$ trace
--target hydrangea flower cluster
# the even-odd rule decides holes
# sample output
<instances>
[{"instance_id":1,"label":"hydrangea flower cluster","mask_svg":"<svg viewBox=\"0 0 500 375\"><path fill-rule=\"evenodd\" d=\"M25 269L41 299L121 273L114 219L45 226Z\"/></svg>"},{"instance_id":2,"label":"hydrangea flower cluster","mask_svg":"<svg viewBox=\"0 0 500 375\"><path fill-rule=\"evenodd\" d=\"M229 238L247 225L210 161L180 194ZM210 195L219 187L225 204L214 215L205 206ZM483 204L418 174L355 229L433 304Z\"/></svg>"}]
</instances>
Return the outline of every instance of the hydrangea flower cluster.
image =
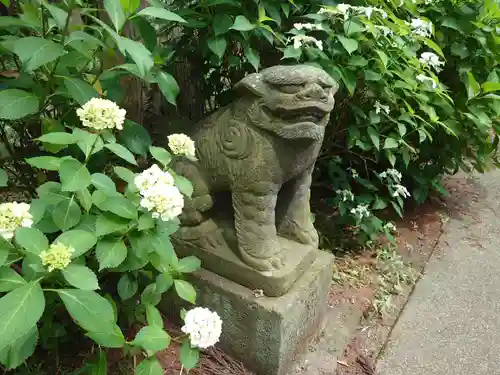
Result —
<instances>
[{"instance_id":1,"label":"hydrangea flower cluster","mask_svg":"<svg viewBox=\"0 0 500 375\"><path fill-rule=\"evenodd\" d=\"M183 196L179 190L174 184L174 177L168 172L162 170L155 164L149 168L145 170L135 178L134 183L138 187L141 197L140 205L152 213L153 218L160 218L164 221L169 221L180 215L184 206L184 200Z\"/></svg>"},{"instance_id":2,"label":"hydrangea flower cluster","mask_svg":"<svg viewBox=\"0 0 500 375\"><path fill-rule=\"evenodd\" d=\"M296 50L297 49L301 48L303 45L308 44L315 44L318 49L323 50L323 42L311 36L303 35L296 35L291 38L293 42L293 46Z\"/></svg>"},{"instance_id":3,"label":"hydrangea flower cluster","mask_svg":"<svg viewBox=\"0 0 500 375\"><path fill-rule=\"evenodd\" d=\"M383 179L390 179L397 183L399 183L400 182L402 178L402 174L398 171L395 169L387 169L387 170L379 174L379 177Z\"/></svg>"},{"instance_id":4,"label":"hydrangea flower cluster","mask_svg":"<svg viewBox=\"0 0 500 375\"><path fill-rule=\"evenodd\" d=\"M168 145L172 152L176 155L181 155L186 156L191 158L195 158L195 143L191 138L186 135L181 133L182 134L173 134L168 136Z\"/></svg>"},{"instance_id":5,"label":"hydrangea flower cluster","mask_svg":"<svg viewBox=\"0 0 500 375\"><path fill-rule=\"evenodd\" d=\"M437 72L441 71L441 66L444 65L444 61L441 61L437 55L431 52L424 52L419 59L419 61L423 64L435 69Z\"/></svg>"},{"instance_id":6,"label":"hydrangea flower cluster","mask_svg":"<svg viewBox=\"0 0 500 375\"><path fill-rule=\"evenodd\" d=\"M3 238L7 240L11 240L16 230L22 227L31 227L33 223L32 216L29 212L30 208L30 205L25 203L9 202L0 204L0 234Z\"/></svg>"},{"instance_id":7,"label":"hydrangea flower cluster","mask_svg":"<svg viewBox=\"0 0 500 375\"><path fill-rule=\"evenodd\" d=\"M354 196L353 193L349 190L345 189L343 190L336 190L336 194L341 196L343 198L341 198L343 202L348 201L352 201L354 200Z\"/></svg>"},{"instance_id":8,"label":"hydrangea flower cluster","mask_svg":"<svg viewBox=\"0 0 500 375\"><path fill-rule=\"evenodd\" d=\"M438 88L438 83L432 78L422 74L420 74L416 76L416 80L422 83L428 82L431 83L431 87L434 89Z\"/></svg>"},{"instance_id":9,"label":"hydrangea flower cluster","mask_svg":"<svg viewBox=\"0 0 500 375\"><path fill-rule=\"evenodd\" d=\"M392 196L395 197L401 196L401 197L405 198L410 196L410 194L406 187L400 184L397 184L393 185L393 191Z\"/></svg>"},{"instance_id":10,"label":"hydrangea flower cluster","mask_svg":"<svg viewBox=\"0 0 500 375\"><path fill-rule=\"evenodd\" d=\"M186 313L184 320L184 325L181 329L184 333L188 334L190 338L191 346L205 349L216 344L219 340L222 330L222 322L218 314L209 310L208 308L196 307Z\"/></svg>"},{"instance_id":11,"label":"hydrangea flower cluster","mask_svg":"<svg viewBox=\"0 0 500 375\"><path fill-rule=\"evenodd\" d=\"M420 36L425 37L431 36L433 33L433 26L432 22L423 20L418 18L411 19L411 23L406 23L409 24L411 28L413 33Z\"/></svg>"},{"instance_id":12,"label":"hydrangea flower cluster","mask_svg":"<svg viewBox=\"0 0 500 375\"><path fill-rule=\"evenodd\" d=\"M113 129L115 128L119 130L123 129L123 124L125 120L126 110L121 108L114 102L106 99L98 98L92 98L80 108L76 112L81 121L83 126L91 128L96 130Z\"/></svg>"},{"instance_id":13,"label":"hydrangea flower cluster","mask_svg":"<svg viewBox=\"0 0 500 375\"><path fill-rule=\"evenodd\" d=\"M364 14L370 20L374 12L380 14L383 19L387 18L388 16L384 10L374 7L353 6L348 4L340 3L332 10L328 8L323 8L317 13L320 14L335 13L339 13L343 15L345 21L352 15L357 15Z\"/></svg>"},{"instance_id":14,"label":"hydrangea flower cluster","mask_svg":"<svg viewBox=\"0 0 500 375\"><path fill-rule=\"evenodd\" d=\"M389 115L390 111L390 107L387 105L382 105L380 102L376 101L374 106L375 110L375 113L378 114L382 112L382 111Z\"/></svg>"},{"instance_id":15,"label":"hydrangea flower cluster","mask_svg":"<svg viewBox=\"0 0 500 375\"><path fill-rule=\"evenodd\" d=\"M41 252L40 257L43 265L48 267L48 271L51 272L56 269L62 270L68 266L71 262L71 256L74 251L72 247L67 246L62 243L57 242L50 245L49 249Z\"/></svg>"},{"instance_id":16,"label":"hydrangea flower cluster","mask_svg":"<svg viewBox=\"0 0 500 375\"><path fill-rule=\"evenodd\" d=\"M351 209L350 212L352 214L358 218L360 220L371 215L370 211L368 210L368 206L363 204L359 204L357 207Z\"/></svg>"},{"instance_id":17,"label":"hydrangea flower cluster","mask_svg":"<svg viewBox=\"0 0 500 375\"><path fill-rule=\"evenodd\" d=\"M323 30L323 28L321 24L303 23L294 23L293 27L298 30Z\"/></svg>"}]
</instances>

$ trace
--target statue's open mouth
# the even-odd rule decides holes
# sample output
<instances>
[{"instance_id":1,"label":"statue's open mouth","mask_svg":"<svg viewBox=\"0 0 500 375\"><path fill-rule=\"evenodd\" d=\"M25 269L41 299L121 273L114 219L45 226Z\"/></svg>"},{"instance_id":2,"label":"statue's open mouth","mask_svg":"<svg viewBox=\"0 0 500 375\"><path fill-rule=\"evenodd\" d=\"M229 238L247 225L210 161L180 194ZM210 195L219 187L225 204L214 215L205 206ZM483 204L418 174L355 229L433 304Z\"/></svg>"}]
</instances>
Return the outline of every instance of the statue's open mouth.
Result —
<instances>
[{"instance_id":1,"label":"statue's open mouth","mask_svg":"<svg viewBox=\"0 0 500 375\"><path fill-rule=\"evenodd\" d=\"M315 124L320 122L327 116L328 112L326 112L317 107L305 107L294 109L286 109L278 108L272 112L269 108L265 107L264 106L264 110L267 115L271 117L279 118L290 124L307 123L313 123Z\"/></svg>"}]
</instances>

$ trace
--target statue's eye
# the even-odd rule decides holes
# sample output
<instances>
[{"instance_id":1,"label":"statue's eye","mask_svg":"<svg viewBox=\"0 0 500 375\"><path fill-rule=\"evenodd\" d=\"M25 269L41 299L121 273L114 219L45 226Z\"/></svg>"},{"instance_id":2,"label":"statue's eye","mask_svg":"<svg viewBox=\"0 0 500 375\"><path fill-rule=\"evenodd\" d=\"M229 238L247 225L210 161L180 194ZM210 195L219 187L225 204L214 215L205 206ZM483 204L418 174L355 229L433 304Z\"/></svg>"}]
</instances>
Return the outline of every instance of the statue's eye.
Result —
<instances>
[{"instance_id":1,"label":"statue's eye","mask_svg":"<svg viewBox=\"0 0 500 375\"><path fill-rule=\"evenodd\" d=\"M280 89L281 92L290 94L294 94L298 92L302 89L302 85L292 84L288 85L281 85L279 89Z\"/></svg>"}]
</instances>

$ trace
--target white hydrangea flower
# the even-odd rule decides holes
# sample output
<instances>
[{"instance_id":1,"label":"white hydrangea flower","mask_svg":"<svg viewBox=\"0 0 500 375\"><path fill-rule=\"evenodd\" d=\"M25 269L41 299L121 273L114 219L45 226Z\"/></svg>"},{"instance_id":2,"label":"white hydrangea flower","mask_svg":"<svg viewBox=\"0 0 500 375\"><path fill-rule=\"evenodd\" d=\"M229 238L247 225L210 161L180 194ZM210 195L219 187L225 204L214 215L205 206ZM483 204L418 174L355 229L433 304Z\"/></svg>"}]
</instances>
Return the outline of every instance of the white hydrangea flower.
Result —
<instances>
[{"instance_id":1,"label":"white hydrangea flower","mask_svg":"<svg viewBox=\"0 0 500 375\"><path fill-rule=\"evenodd\" d=\"M61 270L68 266L71 262L71 256L74 251L72 247L67 246L62 243L57 242L50 245L49 249L41 252L39 256L40 256L43 265L48 267L48 271L51 272L56 269Z\"/></svg>"},{"instance_id":2,"label":"white hydrangea flower","mask_svg":"<svg viewBox=\"0 0 500 375\"><path fill-rule=\"evenodd\" d=\"M396 232L397 230L395 224L391 222L387 222L384 226L384 229L388 231L389 232Z\"/></svg>"},{"instance_id":3,"label":"white hydrangea flower","mask_svg":"<svg viewBox=\"0 0 500 375\"><path fill-rule=\"evenodd\" d=\"M421 74L420 74L416 76L416 80L422 83L428 82L431 83L432 88L434 89L438 88L438 83L431 77Z\"/></svg>"},{"instance_id":4,"label":"white hydrangea flower","mask_svg":"<svg viewBox=\"0 0 500 375\"><path fill-rule=\"evenodd\" d=\"M342 190L338 189L340 190L336 190L336 194L341 196L343 202L348 201L352 201L354 200L354 196L352 192L350 190L344 189Z\"/></svg>"},{"instance_id":5,"label":"white hydrangea flower","mask_svg":"<svg viewBox=\"0 0 500 375\"><path fill-rule=\"evenodd\" d=\"M149 168L145 170L134 179L134 183L138 187L141 198L140 205L150 211L154 218L160 218L164 221L168 221L180 215L184 206L184 199L182 194L174 184L174 177L168 172L162 170L155 164Z\"/></svg>"},{"instance_id":6,"label":"white hydrangea flower","mask_svg":"<svg viewBox=\"0 0 500 375\"><path fill-rule=\"evenodd\" d=\"M348 172L349 170L352 176L352 178L356 178L360 176L359 175L357 171L355 170L357 169L352 168L348 167L350 168L347 168Z\"/></svg>"},{"instance_id":7,"label":"white hydrangea flower","mask_svg":"<svg viewBox=\"0 0 500 375\"><path fill-rule=\"evenodd\" d=\"M126 110L121 108L114 102L106 99L98 98L92 98L80 108L76 112L82 123L86 127L92 128L96 130L111 129L115 128L119 130L123 129L123 124L125 120Z\"/></svg>"},{"instance_id":8,"label":"white hydrangea flower","mask_svg":"<svg viewBox=\"0 0 500 375\"><path fill-rule=\"evenodd\" d=\"M423 20L418 18L413 18L415 19L412 19L410 24L409 24L414 34L425 37L430 36L433 34L433 26L432 22Z\"/></svg>"},{"instance_id":9,"label":"white hydrangea flower","mask_svg":"<svg viewBox=\"0 0 500 375\"><path fill-rule=\"evenodd\" d=\"M410 194L406 187L402 185L398 184L397 184L393 186L394 191L392 195L393 197L397 197L400 196L404 198L409 197L410 195Z\"/></svg>"},{"instance_id":10,"label":"white hydrangea flower","mask_svg":"<svg viewBox=\"0 0 500 375\"><path fill-rule=\"evenodd\" d=\"M296 35L291 38L293 42L293 46L296 50L297 49L301 48L303 45L308 44L315 44L318 49L323 50L323 43L322 41L310 36L302 35Z\"/></svg>"},{"instance_id":11,"label":"white hydrangea flower","mask_svg":"<svg viewBox=\"0 0 500 375\"><path fill-rule=\"evenodd\" d=\"M430 67L435 69L437 72L441 71L441 66L444 65L444 61L441 61L437 55L431 52L426 52L422 53L419 59L419 61L423 64L430 66Z\"/></svg>"},{"instance_id":12,"label":"white hydrangea flower","mask_svg":"<svg viewBox=\"0 0 500 375\"><path fill-rule=\"evenodd\" d=\"M370 20L374 12L379 13L384 20L388 15L384 10L374 7L352 6L348 4L342 3L339 4L332 10L328 8L322 8L317 14L325 14L330 13L343 15L344 20L346 20L352 15L359 15L363 14Z\"/></svg>"},{"instance_id":13,"label":"white hydrangea flower","mask_svg":"<svg viewBox=\"0 0 500 375\"><path fill-rule=\"evenodd\" d=\"M298 30L323 30L323 28L321 24L302 23L294 23L294 28Z\"/></svg>"},{"instance_id":14,"label":"white hydrangea flower","mask_svg":"<svg viewBox=\"0 0 500 375\"><path fill-rule=\"evenodd\" d=\"M30 208L30 205L26 203L9 202L0 204L0 234L3 238L7 240L11 240L16 230L22 227L31 227L33 223L32 216L29 212Z\"/></svg>"},{"instance_id":15,"label":"white hydrangea flower","mask_svg":"<svg viewBox=\"0 0 500 375\"><path fill-rule=\"evenodd\" d=\"M389 28L385 26L374 25L374 27L380 31L384 36L388 37L393 35L393 31Z\"/></svg>"},{"instance_id":16,"label":"white hydrangea flower","mask_svg":"<svg viewBox=\"0 0 500 375\"><path fill-rule=\"evenodd\" d=\"M191 138L186 135L181 133L182 134L173 134L168 136L168 145L169 147L175 155L182 155L193 158L195 157L195 143Z\"/></svg>"},{"instance_id":17,"label":"white hydrangea flower","mask_svg":"<svg viewBox=\"0 0 500 375\"><path fill-rule=\"evenodd\" d=\"M186 313L184 320L184 325L181 329L183 332L189 335L191 346L205 349L216 344L219 340L222 330L222 322L218 314L209 310L208 308L196 307Z\"/></svg>"},{"instance_id":18,"label":"white hydrangea flower","mask_svg":"<svg viewBox=\"0 0 500 375\"><path fill-rule=\"evenodd\" d=\"M388 178L393 180L398 183L400 182L402 178L402 174L398 171L395 169L391 168L379 174L379 177L383 179L384 179Z\"/></svg>"},{"instance_id":19,"label":"white hydrangea flower","mask_svg":"<svg viewBox=\"0 0 500 375\"><path fill-rule=\"evenodd\" d=\"M350 212L352 214L361 220L362 219L371 215L370 211L368 210L368 206L363 204L360 204L356 207L351 209Z\"/></svg>"},{"instance_id":20,"label":"white hydrangea flower","mask_svg":"<svg viewBox=\"0 0 500 375\"><path fill-rule=\"evenodd\" d=\"M382 105L380 102L376 101L374 106L376 114L378 114L382 111L389 115L390 112L390 107L387 105Z\"/></svg>"}]
</instances>

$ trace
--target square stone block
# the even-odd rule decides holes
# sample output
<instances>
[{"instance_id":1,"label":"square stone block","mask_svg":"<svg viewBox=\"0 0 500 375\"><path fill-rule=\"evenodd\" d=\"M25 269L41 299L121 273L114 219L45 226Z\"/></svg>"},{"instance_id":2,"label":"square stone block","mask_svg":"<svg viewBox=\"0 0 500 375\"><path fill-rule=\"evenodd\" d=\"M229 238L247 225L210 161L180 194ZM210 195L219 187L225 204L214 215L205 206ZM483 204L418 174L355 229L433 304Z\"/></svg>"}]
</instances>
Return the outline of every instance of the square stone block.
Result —
<instances>
[{"instance_id":1,"label":"square stone block","mask_svg":"<svg viewBox=\"0 0 500 375\"><path fill-rule=\"evenodd\" d=\"M198 290L197 305L209 308L219 314L223 320L222 333L219 347L234 358L242 361L245 366L259 375L285 375L290 371L294 357L303 350L308 339L319 327L328 306L327 298L332 275L333 255L319 250L315 260L290 289L287 293L279 297L258 296L256 292L204 269L195 273L191 280Z\"/></svg>"}]
</instances>

